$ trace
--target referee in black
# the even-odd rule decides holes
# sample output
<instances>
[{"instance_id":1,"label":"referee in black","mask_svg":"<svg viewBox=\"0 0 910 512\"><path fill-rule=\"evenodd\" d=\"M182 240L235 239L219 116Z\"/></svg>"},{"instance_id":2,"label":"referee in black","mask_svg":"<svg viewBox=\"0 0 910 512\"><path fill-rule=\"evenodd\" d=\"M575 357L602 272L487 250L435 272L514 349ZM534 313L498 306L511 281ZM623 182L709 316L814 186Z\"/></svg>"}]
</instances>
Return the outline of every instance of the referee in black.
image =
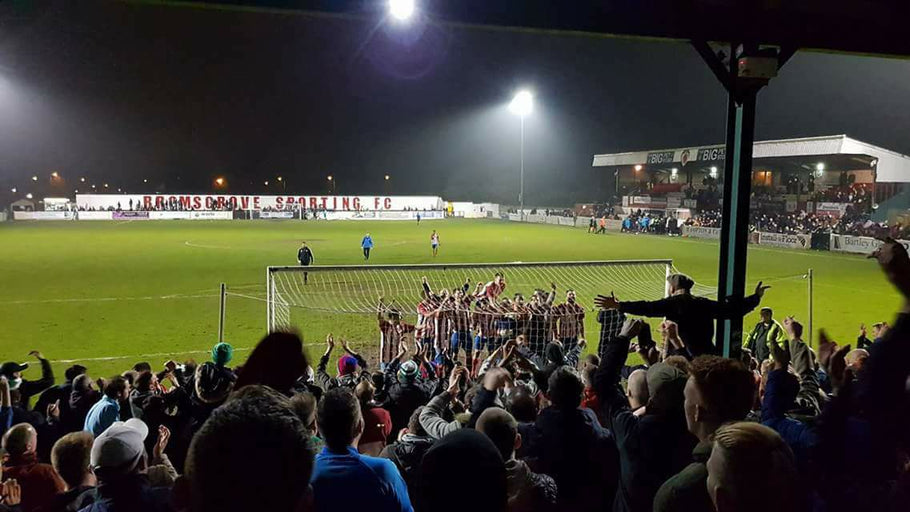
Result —
<instances>
[{"instance_id":1,"label":"referee in black","mask_svg":"<svg viewBox=\"0 0 910 512\"><path fill-rule=\"evenodd\" d=\"M307 245L306 242L302 242L302 246L299 248L297 256L298 261L301 266L308 266L316 261L313 253ZM307 284L308 278L308 273L304 271L304 284Z\"/></svg>"}]
</instances>

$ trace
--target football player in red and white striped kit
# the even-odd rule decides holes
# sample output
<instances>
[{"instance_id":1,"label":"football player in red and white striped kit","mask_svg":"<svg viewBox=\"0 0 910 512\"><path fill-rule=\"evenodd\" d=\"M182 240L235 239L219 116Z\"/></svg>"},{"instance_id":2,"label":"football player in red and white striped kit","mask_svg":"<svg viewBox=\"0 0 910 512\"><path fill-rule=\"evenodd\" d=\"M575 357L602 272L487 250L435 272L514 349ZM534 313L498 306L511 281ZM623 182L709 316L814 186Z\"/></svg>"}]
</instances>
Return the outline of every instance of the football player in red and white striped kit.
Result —
<instances>
[{"instance_id":1,"label":"football player in red and white striped kit","mask_svg":"<svg viewBox=\"0 0 910 512\"><path fill-rule=\"evenodd\" d=\"M558 321L557 330L557 337L563 344L565 352L568 353L573 349L579 340L585 338L585 328L584 324L585 314L584 308L576 302L576 294L574 290L570 289L566 291L566 301L563 303L553 308L554 319Z\"/></svg>"},{"instance_id":2,"label":"football player in red and white striped kit","mask_svg":"<svg viewBox=\"0 0 910 512\"><path fill-rule=\"evenodd\" d=\"M497 272L495 275L493 280L487 283L479 290L475 293L475 297L478 298L485 297L494 302L501 293L505 290L506 284L502 272Z\"/></svg>"}]
</instances>

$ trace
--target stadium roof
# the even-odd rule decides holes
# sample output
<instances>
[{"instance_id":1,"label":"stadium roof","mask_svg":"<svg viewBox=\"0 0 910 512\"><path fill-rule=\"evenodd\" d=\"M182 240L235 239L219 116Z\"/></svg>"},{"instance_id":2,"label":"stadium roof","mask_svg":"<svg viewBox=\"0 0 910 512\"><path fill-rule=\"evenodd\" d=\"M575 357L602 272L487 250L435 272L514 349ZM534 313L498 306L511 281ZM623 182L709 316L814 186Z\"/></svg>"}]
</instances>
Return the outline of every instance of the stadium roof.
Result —
<instances>
[{"instance_id":1,"label":"stadium roof","mask_svg":"<svg viewBox=\"0 0 910 512\"><path fill-rule=\"evenodd\" d=\"M808 171L814 170L817 163L824 163L826 169L840 171L869 169L876 168L876 181L910 183L910 157L843 135L814 137L763 141L756 141L753 146L753 168L771 168L795 170L804 169ZM699 167L722 165L725 158L723 144L710 145L593 155L593 167L612 167L638 165L654 166L659 169L668 168L691 163Z\"/></svg>"}]
</instances>

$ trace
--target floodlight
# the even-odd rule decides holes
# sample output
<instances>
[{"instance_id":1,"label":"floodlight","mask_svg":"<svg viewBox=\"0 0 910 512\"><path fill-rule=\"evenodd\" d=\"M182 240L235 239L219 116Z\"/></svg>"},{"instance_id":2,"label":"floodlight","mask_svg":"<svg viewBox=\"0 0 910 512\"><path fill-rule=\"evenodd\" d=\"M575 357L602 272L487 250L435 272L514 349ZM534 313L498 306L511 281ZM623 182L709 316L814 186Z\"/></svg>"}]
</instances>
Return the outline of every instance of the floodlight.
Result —
<instances>
[{"instance_id":1,"label":"floodlight","mask_svg":"<svg viewBox=\"0 0 910 512\"><path fill-rule=\"evenodd\" d=\"M414 0L389 0L388 5L389 12L392 17L400 21L405 21L411 18L415 11L415 4Z\"/></svg>"},{"instance_id":2,"label":"floodlight","mask_svg":"<svg viewBox=\"0 0 910 512\"><path fill-rule=\"evenodd\" d=\"M533 109L533 96L529 91L523 90L518 92L510 103L509 108L511 112L521 117L525 117L531 113Z\"/></svg>"}]
</instances>

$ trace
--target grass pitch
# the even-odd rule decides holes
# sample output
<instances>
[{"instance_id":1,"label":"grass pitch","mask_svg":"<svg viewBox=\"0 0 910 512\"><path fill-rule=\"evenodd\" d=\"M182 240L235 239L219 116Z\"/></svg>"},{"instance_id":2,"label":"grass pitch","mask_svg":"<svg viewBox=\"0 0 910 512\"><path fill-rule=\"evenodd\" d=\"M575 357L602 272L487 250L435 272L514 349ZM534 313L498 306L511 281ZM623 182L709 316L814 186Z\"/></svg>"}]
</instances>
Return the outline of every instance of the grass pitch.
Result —
<instances>
[{"instance_id":1,"label":"grass pitch","mask_svg":"<svg viewBox=\"0 0 910 512\"><path fill-rule=\"evenodd\" d=\"M369 230L376 242L370 264L646 259L672 258L677 267L705 285L716 284L718 249L717 242L641 235L589 235L581 228L488 221L450 220L415 222L212 221L50 222L0 223L0 360L27 360L30 349L42 350L60 372L71 360L84 361L93 376L116 374L142 358L158 365L167 355L203 359L217 337L219 284L224 281L235 293L262 298L267 265L296 265L296 252L301 240L308 240L319 264L361 264L360 238ZM824 327L837 339L852 344L859 324L891 319L901 303L873 261L858 256L749 246L749 291L760 278L772 285L763 302L774 308L778 318L791 314L805 321L807 314L807 284L800 276L810 267L815 271L815 328ZM265 331L266 309L263 301L231 296L227 305L226 337L238 350L234 363L240 362ZM325 330L343 331L345 326L332 325L325 318L302 328L312 354L320 353ZM439 230L442 242L438 258L431 257L429 238L432 229ZM589 338L595 340L596 324L588 322ZM747 330L757 319L757 313L746 318ZM593 297L582 296L579 301L590 307ZM378 341L378 332L363 335ZM637 298L616 293L621 300Z\"/></svg>"}]
</instances>

